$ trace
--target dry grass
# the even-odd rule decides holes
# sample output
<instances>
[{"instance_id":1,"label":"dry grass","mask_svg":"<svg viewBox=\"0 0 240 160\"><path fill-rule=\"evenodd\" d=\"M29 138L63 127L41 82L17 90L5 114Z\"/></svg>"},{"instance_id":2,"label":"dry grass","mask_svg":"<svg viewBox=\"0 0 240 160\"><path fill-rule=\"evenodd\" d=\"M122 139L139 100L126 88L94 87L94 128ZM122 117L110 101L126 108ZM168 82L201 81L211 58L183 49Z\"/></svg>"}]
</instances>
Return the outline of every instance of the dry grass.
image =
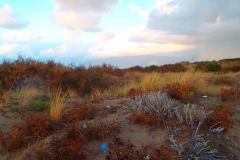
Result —
<instances>
[{"instance_id":1,"label":"dry grass","mask_svg":"<svg viewBox=\"0 0 240 160\"><path fill-rule=\"evenodd\" d=\"M137 72L137 74L130 75L130 74L125 75L129 81L122 86L111 88L103 93L108 97L115 98L128 96L133 89L139 92L159 91L166 87L168 85L174 84L178 84L182 87L192 88L195 91L204 95L220 95L221 91L221 88L228 88L232 86L240 83L236 77L239 77L239 73L221 73L221 74L201 72L195 72L191 70L186 72L172 73L159 73L155 72L151 73L143 73Z\"/></svg>"},{"instance_id":2,"label":"dry grass","mask_svg":"<svg viewBox=\"0 0 240 160\"><path fill-rule=\"evenodd\" d=\"M53 123L56 123L60 121L61 119L64 108L65 103L67 96L66 94L61 91L57 91L55 94L50 97L50 118Z\"/></svg>"},{"instance_id":3,"label":"dry grass","mask_svg":"<svg viewBox=\"0 0 240 160\"><path fill-rule=\"evenodd\" d=\"M106 91L105 93L111 97L121 97L128 96L131 90L134 89L140 92L158 91L161 90L168 84L178 83L178 84L186 86L187 85L191 88L195 88L196 90L200 90L206 81L207 73L203 73L197 72L196 73L192 72L186 72L182 73L147 73L149 74L142 73L140 78L134 81L132 80L135 79L135 74L130 81L124 85L120 87L114 88L111 89ZM138 77L140 77L140 73L138 73Z\"/></svg>"},{"instance_id":4,"label":"dry grass","mask_svg":"<svg viewBox=\"0 0 240 160\"><path fill-rule=\"evenodd\" d=\"M43 94L42 91L37 89L38 88L30 87L25 87L23 88L22 88L16 91L16 97L18 102L20 106L24 106L28 105L30 101L34 99L34 98L39 96Z\"/></svg>"},{"instance_id":5,"label":"dry grass","mask_svg":"<svg viewBox=\"0 0 240 160\"><path fill-rule=\"evenodd\" d=\"M99 90L96 90L92 92L90 96L90 101L94 103L102 103L104 100L104 96L103 92Z\"/></svg>"},{"instance_id":6,"label":"dry grass","mask_svg":"<svg viewBox=\"0 0 240 160\"><path fill-rule=\"evenodd\" d=\"M6 111L6 110L9 106L10 105L11 93L10 91L6 91L4 92L3 93L3 94L0 98L0 111L4 111L2 112Z\"/></svg>"}]
</instances>

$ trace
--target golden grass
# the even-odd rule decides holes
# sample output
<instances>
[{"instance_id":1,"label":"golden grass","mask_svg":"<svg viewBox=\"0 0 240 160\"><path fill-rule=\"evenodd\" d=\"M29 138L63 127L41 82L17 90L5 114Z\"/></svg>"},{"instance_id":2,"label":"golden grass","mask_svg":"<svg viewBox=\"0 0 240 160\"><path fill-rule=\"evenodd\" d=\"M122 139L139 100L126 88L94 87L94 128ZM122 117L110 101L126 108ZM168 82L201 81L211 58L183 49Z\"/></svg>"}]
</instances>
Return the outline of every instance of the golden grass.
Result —
<instances>
[{"instance_id":1,"label":"golden grass","mask_svg":"<svg viewBox=\"0 0 240 160\"><path fill-rule=\"evenodd\" d=\"M66 102L67 94L64 93L60 91L57 91L55 94L50 97L50 110L49 112L51 121L54 123L56 123L60 121L61 119L64 108L65 102Z\"/></svg>"},{"instance_id":2,"label":"golden grass","mask_svg":"<svg viewBox=\"0 0 240 160\"><path fill-rule=\"evenodd\" d=\"M124 97L128 95L131 89L135 89L142 92L161 90L165 85L170 84L177 83L184 86L188 86L193 88L198 92L202 94L215 95L219 95L221 90L221 88L225 88L228 86L222 85L211 84L210 80L215 79L220 79L223 77L229 77L232 79L237 76L239 76L239 73L234 73L220 74L201 72L195 72L191 70L188 70L190 71L179 73L140 73L134 74L131 78L131 74L127 74L128 81L129 82L124 85L119 87L111 88L103 92L105 96L113 98Z\"/></svg>"}]
</instances>

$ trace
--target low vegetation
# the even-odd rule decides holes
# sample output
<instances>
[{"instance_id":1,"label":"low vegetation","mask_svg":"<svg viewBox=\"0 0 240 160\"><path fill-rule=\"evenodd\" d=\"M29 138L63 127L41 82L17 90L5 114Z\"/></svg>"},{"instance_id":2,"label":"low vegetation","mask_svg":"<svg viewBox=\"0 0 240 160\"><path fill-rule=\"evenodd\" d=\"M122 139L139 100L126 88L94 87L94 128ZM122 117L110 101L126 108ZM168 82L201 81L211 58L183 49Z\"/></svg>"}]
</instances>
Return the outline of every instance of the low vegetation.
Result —
<instances>
[{"instance_id":1,"label":"low vegetation","mask_svg":"<svg viewBox=\"0 0 240 160\"><path fill-rule=\"evenodd\" d=\"M90 159L125 160L149 160L212 159L234 159L227 153L229 148L228 139L231 132L239 126L235 112L240 100L240 65L239 60L224 60L209 62L199 62L193 63L185 62L160 66L134 67L126 69L120 69L110 65L92 66L87 68L82 66L67 66L50 61L44 62L20 58L15 61L4 61L0 65L0 159L24 159L43 160L47 159L54 160L86 160ZM107 151L102 151L102 143L108 146Z\"/></svg>"}]
</instances>

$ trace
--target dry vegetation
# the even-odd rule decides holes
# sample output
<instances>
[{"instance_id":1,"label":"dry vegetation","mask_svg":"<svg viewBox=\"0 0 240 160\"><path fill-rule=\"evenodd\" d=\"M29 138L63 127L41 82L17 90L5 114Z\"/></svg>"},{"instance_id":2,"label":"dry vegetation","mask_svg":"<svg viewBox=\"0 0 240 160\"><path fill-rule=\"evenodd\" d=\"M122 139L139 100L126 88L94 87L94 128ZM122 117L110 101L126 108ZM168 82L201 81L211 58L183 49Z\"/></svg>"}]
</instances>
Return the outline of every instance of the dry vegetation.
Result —
<instances>
[{"instance_id":1,"label":"dry vegetation","mask_svg":"<svg viewBox=\"0 0 240 160\"><path fill-rule=\"evenodd\" d=\"M237 123L232 114L237 105L239 108L240 90L240 60L224 60L217 62L180 63L161 66L149 66L144 68L138 66L127 69L119 69L110 65L94 66L87 68L80 66L65 66L52 61L44 62L20 58L14 62L4 61L0 66L0 117L3 125L0 129L0 159L39 159L62 160L87 159L130 160L134 159L139 160L200 159L233 159L220 150L227 150L228 146L225 142L227 136ZM99 148L102 143L107 143L110 150L105 154ZM153 140L160 143L154 146L150 140L155 134L159 137ZM165 135L162 139L158 139L161 135ZM138 143L141 139L144 143Z\"/></svg>"}]
</instances>

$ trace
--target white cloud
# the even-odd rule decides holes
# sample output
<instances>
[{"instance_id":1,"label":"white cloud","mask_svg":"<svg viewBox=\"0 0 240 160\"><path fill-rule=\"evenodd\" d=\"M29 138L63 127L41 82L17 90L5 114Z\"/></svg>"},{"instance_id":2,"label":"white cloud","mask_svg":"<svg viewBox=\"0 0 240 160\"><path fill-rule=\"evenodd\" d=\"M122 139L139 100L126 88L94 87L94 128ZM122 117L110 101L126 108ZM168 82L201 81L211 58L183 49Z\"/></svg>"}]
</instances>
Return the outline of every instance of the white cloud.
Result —
<instances>
[{"instance_id":1,"label":"white cloud","mask_svg":"<svg viewBox=\"0 0 240 160\"><path fill-rule=\"evenodd\" d=\"M9 43L22 43L26 42L27 44L27 42L40 41L40 40L45 38L47 36L45 35L40 33L36 33L25 31L7 31L9 32L4 32L1 37L2 40Z\"/></svg>"},{"instance_id":2,"label":"white cloud","mask_svg":"<svg viewBox=\"0 0 240 160\"><path fill-rule=\"evenodd\" d=\"M134 4L130 4L129 6L131 10L132 10L143 17L143 19L144 17L146 21L150 13L149 11L145 10Z\"/></svg>"},{"instance_id":3,"label":"white cloud","mask_svg":"<svg viewBox=\"0 0 240 160\"><path fill-rule=\"evenodd\" d=\"M4 8L0 8L0 27L2 27L10 29L18 29L26 27L28 23L23 21L17 17L13 9L10 5L6 4L2 7Z\"/></svg>"},{"instance_id":4,"label":"white cloud","mask_svg":"<svg viewBox=\"0 0 240 160\"><path fill-rule=\"evenodd\" d=\"M46 49L41 51L40 53L46 55L66 55L69 51L70 53L70 48L69 48L65 45L61 45L53 48Z\"/></svg>"},{"instance_id":5,"label":"white cloud","mask_svg":"<svg viewBox=\"0 0 240 160\"><path fill-rule=\"evenodd\" d=\"M73 29L77 29L87 31L96 31L100 30L99 25L101 19L104 13L105 13L110 10L113 5L117 3L117 0L100 0L102 1L96 0L55 0L56 9L55 10L55 18L56 22L63 25L68 28Z\"/></svg>"},{"instance_id":6,"label":"white cloud","mask_svg":"<svg viewBox=\"0 0 240 160\"><path fill-rule=\"evenodd\" d=\"M163 38L168 36L164 35L164 33L158 33L157 31L153 31L148 29L136 28L132 28L122 33L115 33L115 37L105 43L102 43L102 41L98 41L98 43L93 47L90 50L94 57L119 57L128 56L151 55L160 55L175 56L174 52L177 52L190 50L194 48L194 44L182 44L178 41L185 38L180 36L179 36L177 40L176 37L165 39ZM129 33L129 36L127 36L123 33ZM164 37L161 37L162 34Z\"/></svg>"},{"instance_id":7,"label":"white cloud","mask_svg":"<svg viewBox=\"0 0 240 160\"><path fill-rule=\"evenodd\" d=\"M168 15L172 13L178 9L179 4L179 0L156 0L156 6L159 11L163 14L168 14Z\"/></svg>"},{"instance_id":8,"label":"white cloud","mask_svg":"<svg viewBox=\"0 0 240 160\"><path fill-rule=\"evenodd\" d=\"M6 43L2 45L0 45L0 55L12 54L16 52L18 47L20 46L17 44L10 44Z\"/></svg>"}]
</instances>

